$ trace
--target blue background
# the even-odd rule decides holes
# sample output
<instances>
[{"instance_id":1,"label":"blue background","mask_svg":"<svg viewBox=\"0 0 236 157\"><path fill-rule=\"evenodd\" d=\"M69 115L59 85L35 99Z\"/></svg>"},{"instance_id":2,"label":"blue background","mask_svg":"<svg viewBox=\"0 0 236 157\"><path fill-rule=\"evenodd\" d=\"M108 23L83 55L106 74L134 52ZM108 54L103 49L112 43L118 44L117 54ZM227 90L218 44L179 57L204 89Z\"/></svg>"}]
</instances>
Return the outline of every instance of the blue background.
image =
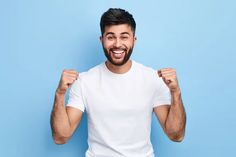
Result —
<instances>
[{"instance_id":1,"label":"blue background","mask_svg":"<svg viewBox=\"0 0 236 157\"><path fill-rule=\"evenodd\" d=\"M99 40L100 33L99 22L101 14L111 7L121 7L132 13L137 23L137 36L138 40L132 56L133 59L155 69L166 67L176 68L182 90L182 94L187 114L187 120L186 137L182 143L171 142L164 134L159 124L153 115L152 140L156 156L161 157L210 157L234 156L236 152L236 118L235 114L236 108L235 84L236 78L236 46L236 2L232 0L194 0L190 1L184 0L150 0L140 1L132 0L128 1L122 0L88 0L84 1L74 0L0 0L0 7L0 103L1 107L0 112L0 157L7 157L78 157L82 157L87 148L87 123L85 114L80 126L69 142L64 145L55 145L52 141L49 120L54 98L54 93L59 81L62 70L66 68L75 69L81 72L90 68L105 60Z\"/></svg>"}]
</instances>

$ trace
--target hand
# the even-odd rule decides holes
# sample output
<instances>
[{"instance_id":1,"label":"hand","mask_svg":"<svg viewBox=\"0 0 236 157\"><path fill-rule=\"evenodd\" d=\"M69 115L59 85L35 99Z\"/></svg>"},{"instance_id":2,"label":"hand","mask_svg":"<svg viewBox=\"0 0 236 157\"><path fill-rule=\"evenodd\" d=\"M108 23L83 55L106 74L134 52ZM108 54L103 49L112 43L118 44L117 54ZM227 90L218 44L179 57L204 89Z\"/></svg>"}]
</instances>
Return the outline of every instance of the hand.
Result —
<instances>
[{"instance_id":1,"label":"hand","mask_svg":"<svg viewBox=\"0 0 236 157\"><path fill-rule=\"evenodd\" d=\"M180 92L180 88L179 87L177 78L175 69L171 68L165 68L158 70L158 74L160 78L161 76L163 80L170 90L172 92Z\"/></svg>"},{"instance_id":2,"label":"hand","mask_svg":"<svg viewBox=\"0 0 236 157\"><path fill-rule=\"evenodd\" d=\"M77 79L79 75L79 73L77 71L73 70L64 70L62 73L61 77L60 82L57 89L57 93L61 94L65 94L67 90L74 81L77 80Z\"/></svg>"}]
</instances>

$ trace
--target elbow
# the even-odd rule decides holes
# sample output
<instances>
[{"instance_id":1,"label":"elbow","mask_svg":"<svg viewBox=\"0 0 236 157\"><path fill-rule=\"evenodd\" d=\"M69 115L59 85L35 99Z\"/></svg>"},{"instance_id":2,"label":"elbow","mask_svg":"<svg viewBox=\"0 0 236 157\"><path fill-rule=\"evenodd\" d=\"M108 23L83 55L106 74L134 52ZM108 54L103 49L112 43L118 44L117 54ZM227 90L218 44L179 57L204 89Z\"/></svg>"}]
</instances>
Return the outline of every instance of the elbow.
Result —
<instances>
[{"instance_id":1,"label":"elbow","mask_svg":"<svg viewBox=\"0 0 236 157\"><path fill-rule=\"evenodd\" d=\"M66 143L68 141L64 139L54 139L54 143L58 145L62 145Z\"/></svg>"},{"instance_id":2,"label":"elbow","mask_svg":"<svg viewBox=\"0 0 236 157\"><path fill-rule=\"evenodd\" d=\"M177 132L172 132L167 134L170 140L174 142L182 142L184 138L184 132L182 131L175 131Z\"/></svg>"},{"instance_id":3,"label":"elbow","mask_svg":"<svg viewBox=\"0 0 236 157\"><path fill-rule=\"evenodd\" d=\"M184 136L169 136L169 139L173 141L174 142L182 142L184 138Z\"/></svg>"},{"instance_id":4,"label":"elbow","mask_svg":"<svg viewBox=\"0 0 236 157\"><path fill-rule=\"evenodd\" d=\"M54 134L53 139L55 144L60 145L67 143L67 141L71 138L68 136L69 137L65 136L55 136Z\"/></svg>"}]
</instances>

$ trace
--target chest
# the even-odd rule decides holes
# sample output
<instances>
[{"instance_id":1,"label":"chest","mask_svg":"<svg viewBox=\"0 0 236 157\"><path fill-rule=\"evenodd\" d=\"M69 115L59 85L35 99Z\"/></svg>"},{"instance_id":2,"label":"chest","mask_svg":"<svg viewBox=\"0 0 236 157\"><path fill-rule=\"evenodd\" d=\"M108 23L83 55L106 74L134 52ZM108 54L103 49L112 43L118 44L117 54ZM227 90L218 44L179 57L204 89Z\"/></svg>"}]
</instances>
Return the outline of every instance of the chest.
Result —
<instances>
[{"instance_id":1,"label":"chest","mask_svg":"<svg viewBox=\"0 0 236 157\"><path fill-rule=\"evenodd\" d=\"M138 115L143 115L152 113L152 103L153 91L148 82L141 78L125 79L115 79L109 78L111 79L102 79L98 80L92 87L91 85L86 87L86 108L88 115L95 114L99 117L107 118L116 117L134 117Z\"/></svg>"}]
</instances>

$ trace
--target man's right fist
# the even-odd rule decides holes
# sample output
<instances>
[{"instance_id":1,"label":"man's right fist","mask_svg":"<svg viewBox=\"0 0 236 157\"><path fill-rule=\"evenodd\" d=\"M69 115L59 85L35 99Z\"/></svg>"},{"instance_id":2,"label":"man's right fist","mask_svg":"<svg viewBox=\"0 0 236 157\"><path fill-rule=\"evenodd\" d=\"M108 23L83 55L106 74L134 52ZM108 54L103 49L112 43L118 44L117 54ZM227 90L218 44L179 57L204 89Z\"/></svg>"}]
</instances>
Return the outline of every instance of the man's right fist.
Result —
<instances>
[{"instance_id":1,"label":"man's right fist","mask_svg":"<svg viewBox=\"0 0 236 157\"><path fill-rule=\"evenodd\" d=\"M76 79L77 81L77 79L79 75L79 73L77 71L73 70L63 70L61 77L60 82L57 89L57 93L61 94L65 94L67 90L70 86L70 84L71 86Z\"/></svg>"}]
</instances>

